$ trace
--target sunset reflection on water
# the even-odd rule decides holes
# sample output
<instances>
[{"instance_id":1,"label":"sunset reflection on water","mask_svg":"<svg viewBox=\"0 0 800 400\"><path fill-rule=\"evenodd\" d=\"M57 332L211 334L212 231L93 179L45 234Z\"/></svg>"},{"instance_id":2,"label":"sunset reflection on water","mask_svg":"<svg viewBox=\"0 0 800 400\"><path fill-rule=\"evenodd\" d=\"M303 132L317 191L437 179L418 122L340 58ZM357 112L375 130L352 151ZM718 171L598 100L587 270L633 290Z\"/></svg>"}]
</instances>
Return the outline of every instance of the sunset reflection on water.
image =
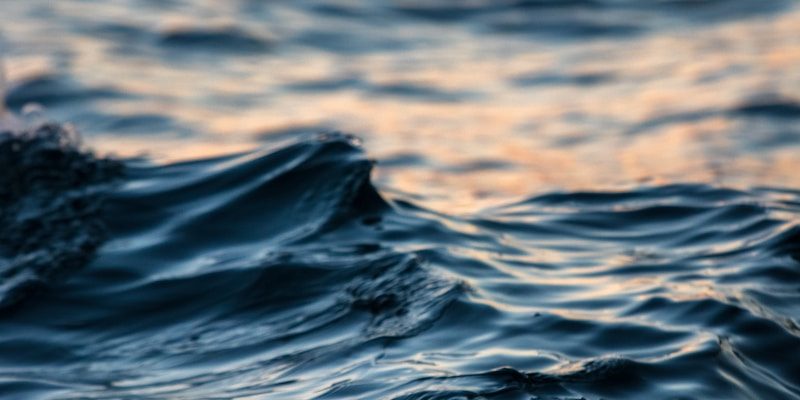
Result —
<instances>
[{"instance_id":1,"label":"sunset reflection on water","mask_svg":"<svg viewBox=\"0 0 800 400\"><path fill-rule=\"evenodd\" d=\"M782 117L736 112L744 105L773 100L797 104L800 78L800 11L784 12L708 25L669 25L651 34L563 41L495 34L479 34L453 25L421 24L375 34L374 41L396 40L411 45L373 49L362 43L350 43L354 50L322 51L308 44L283 44L296 28L284 18L262 26L238 17L241 10L211 2L192 14L179 7L166 9L159 18L132 16L115 6L70 2L54 4L33 1L9 6L10 16L38 12L45 17L23 24L5 24L4 31L11 82L23 82L37 76L65 76L85 88L110 88L125 95L96 101L90 111L77 104L57 104L48 108L50 117L72 121L90 140L93 147L123 155L147 154L159 161L178 160L247 150L263 144L321 131L340 130L362 137L369 156L379 160L376 177L381 186L410 194L425 194L425 204L463 212L547 190L593 190L675 182L707 182L731 186L798 186L800 132L796 128L797 116ZM153 35L181 26L227 25L233 22L271 44L269 50L258 55L178 53L153 45ZM286 7L276 7L275 15L296 17L298 26L311 25ZM51 19L46 11L66 15L71 18ZM120 34L130 35L127 41L114 40ZM355 24L354 30L375 28Z\"/></svg>"}]
</instances>

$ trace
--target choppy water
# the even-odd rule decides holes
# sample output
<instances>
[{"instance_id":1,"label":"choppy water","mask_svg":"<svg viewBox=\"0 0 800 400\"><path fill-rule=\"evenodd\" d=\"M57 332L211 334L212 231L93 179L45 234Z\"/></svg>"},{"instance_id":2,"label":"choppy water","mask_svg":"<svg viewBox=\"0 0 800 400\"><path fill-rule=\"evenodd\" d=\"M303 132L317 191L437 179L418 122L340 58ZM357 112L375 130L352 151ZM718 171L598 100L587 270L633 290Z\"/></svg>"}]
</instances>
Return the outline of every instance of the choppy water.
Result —
<instances>
[{"instance_id":1,"label":"choppy water","mask_svg":"<svg viewBox=\"0 0 800 400\"><path fill-rule=\"evenodd\" d=\"M800 399L800 68L800 8L792 1L361 1L357 2L177 1L33 1L0 3L0 28L9 83L4 103L20 118L3 117L0 141L0 397L14 399L154 398L383 399ZM42 123L31 102L44 105L46 118L73 123L90 147L81 143L73 126Z\"/></svg>"}]
</instances>

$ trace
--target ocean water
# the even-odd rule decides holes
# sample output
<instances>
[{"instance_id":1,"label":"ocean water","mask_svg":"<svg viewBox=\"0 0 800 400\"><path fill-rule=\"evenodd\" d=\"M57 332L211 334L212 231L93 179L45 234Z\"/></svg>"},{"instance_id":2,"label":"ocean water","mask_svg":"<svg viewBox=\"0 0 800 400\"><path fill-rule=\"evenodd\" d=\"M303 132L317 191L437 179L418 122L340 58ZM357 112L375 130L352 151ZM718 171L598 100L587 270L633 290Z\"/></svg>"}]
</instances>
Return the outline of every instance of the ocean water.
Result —
<instances>
[{"instance_id":1,"label":"ocean water","mask_svg":"<svg viewBox=\"0 0 800 400\"><path fill-rule=\"evenodd\" d=\"M0 49L6 75L0 122L0 399L800 399L800 21L797 1L709 0L294 1L17 1L0 3Z\"/></svg>"}]
</instances>

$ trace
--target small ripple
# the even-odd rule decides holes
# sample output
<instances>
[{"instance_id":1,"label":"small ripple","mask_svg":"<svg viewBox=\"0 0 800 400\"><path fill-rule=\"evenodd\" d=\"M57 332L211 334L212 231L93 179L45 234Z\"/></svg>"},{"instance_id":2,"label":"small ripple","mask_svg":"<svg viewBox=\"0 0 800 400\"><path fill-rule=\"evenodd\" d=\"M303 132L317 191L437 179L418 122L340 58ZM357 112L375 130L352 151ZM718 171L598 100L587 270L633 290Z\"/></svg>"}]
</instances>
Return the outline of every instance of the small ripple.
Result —
<instances>
[{"instance_id":1,"label":"small ripple","mask_svg":"<svg viewBox=\"0 0 800 400\"><path fill-rule=\"evenodd\" d=\"M53 74L44 74L28 77L18 82L12 82L6 94L5 103L13 109L20 109L28 103L35 103L47 106L54 106L65 103L123 98L129 96L113 88L93 87L86 87L65 76Z\"/></svg>"},{"instance_id":2,"label":"small ripple","mask_svg":"<svg viewBox=\"0 0 800 400\"><path fill-rule=\"evenodd\" d=\"M220 52L246 54L259 54L270 50L273 46L270 40L234 27L201 28L181 27L175 27L164 31L159 34L159 43L166 48L187 51L203 51L211 53L216 53Z\"/></svg>"},{"instance_id":3,"label":"small ripple","mask_svg":"<svg viewBox=\"0 0 800 400\"><path fill-rule=\"evenodd\" d=\"M733 114L749 117L758 117L781 118L793 119L800 118L800 102L793 99L785 98L770 98L761 100L757 99L739 105L732 109Z\"/></svg>"}]
</instances>

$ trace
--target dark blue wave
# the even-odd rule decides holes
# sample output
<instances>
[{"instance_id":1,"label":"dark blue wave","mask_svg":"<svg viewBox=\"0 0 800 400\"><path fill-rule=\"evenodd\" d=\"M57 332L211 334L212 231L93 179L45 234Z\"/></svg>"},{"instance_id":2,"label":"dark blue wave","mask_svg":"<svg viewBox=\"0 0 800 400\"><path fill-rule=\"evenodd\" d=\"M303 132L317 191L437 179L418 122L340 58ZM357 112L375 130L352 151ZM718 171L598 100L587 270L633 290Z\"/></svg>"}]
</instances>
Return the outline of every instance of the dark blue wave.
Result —
<instances>
[{"instance_id":1,"label":"dark blue wave","mask_svg":"<svg viewBox=\"0 0 800 400\"><path fill-rule=\"evenodd\" d=\"M369 180L373 164L349 136L331 133L280 148L166 165L105 160L77 147L64 129L52 124L21 135L6 134L0 142L2 281L0 323L0 392L12 398L227 398L253 396L270 398L511 399L544 398L800 398L800 365L792 349L800 348L797 307L800 268L798 258L797 192L783 189L736 190L705 185L677 185L635 188L627 191L549 193L466 217L443 215L400 198L384 198Z\"/></svg>"}]
</instances>

